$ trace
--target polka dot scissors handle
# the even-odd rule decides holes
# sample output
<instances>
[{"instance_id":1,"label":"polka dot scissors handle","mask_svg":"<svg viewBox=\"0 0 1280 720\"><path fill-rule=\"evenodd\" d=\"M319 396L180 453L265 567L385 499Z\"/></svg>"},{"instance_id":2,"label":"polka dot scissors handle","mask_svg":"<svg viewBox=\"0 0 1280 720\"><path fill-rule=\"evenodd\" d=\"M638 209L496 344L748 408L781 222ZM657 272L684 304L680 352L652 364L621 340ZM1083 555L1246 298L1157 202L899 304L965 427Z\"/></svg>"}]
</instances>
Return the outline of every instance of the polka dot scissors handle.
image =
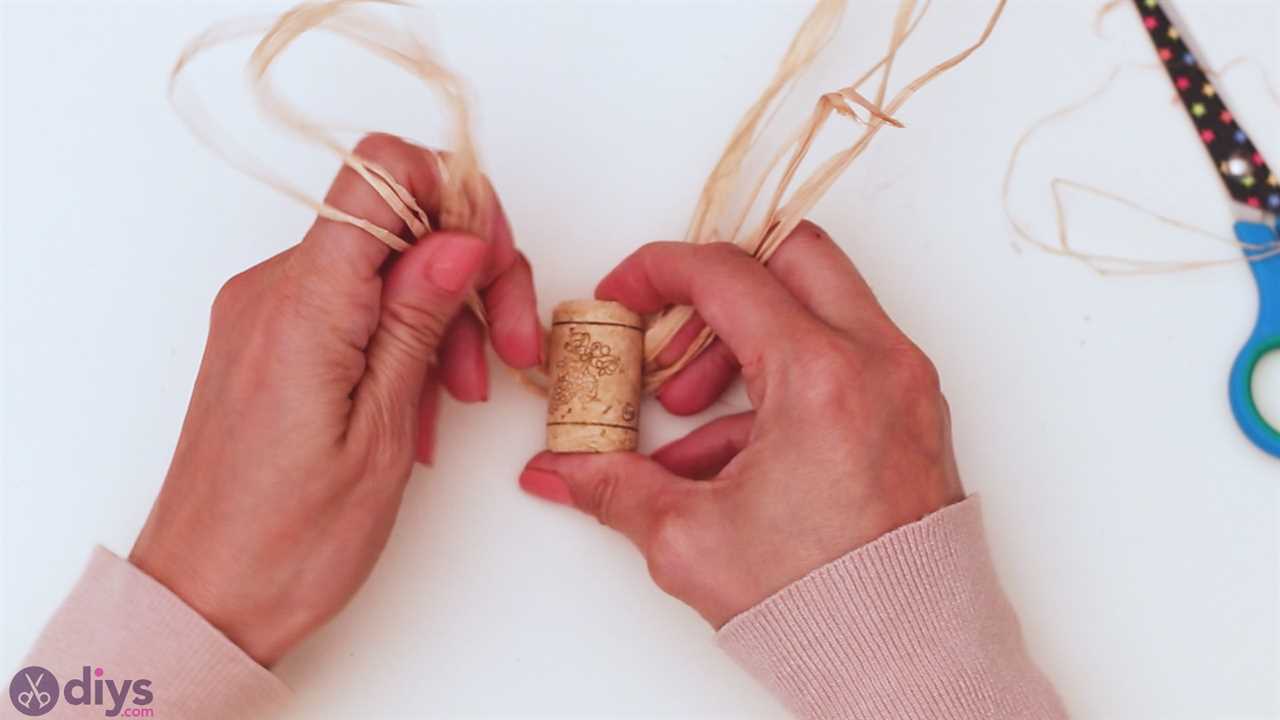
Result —
<instances>
[{"instance_id":1,"label":"polka dot scissors handle","mask_svg":"<svg viewBox=\"0 0 1280 720\"><path fill-rule=\"evenodd\" d=\"M1228 108L1221 92L1210 81L1199 54L1173 9L1163 0L1134 0L1160 59L1170 77L1228 193L1237 219L1233 228L1255 278L1259 293L1259 311L1256 326L1232 366L1228 390L1233 413L1244 434L1259 448L1280 458L1280 431L1269 425L1260 413L1253 396L1252 377L1261 358L1270 352L1280 350L1280 229L1277 218L1280 213L1280 181Z\"/></svg>"}]
</instances>

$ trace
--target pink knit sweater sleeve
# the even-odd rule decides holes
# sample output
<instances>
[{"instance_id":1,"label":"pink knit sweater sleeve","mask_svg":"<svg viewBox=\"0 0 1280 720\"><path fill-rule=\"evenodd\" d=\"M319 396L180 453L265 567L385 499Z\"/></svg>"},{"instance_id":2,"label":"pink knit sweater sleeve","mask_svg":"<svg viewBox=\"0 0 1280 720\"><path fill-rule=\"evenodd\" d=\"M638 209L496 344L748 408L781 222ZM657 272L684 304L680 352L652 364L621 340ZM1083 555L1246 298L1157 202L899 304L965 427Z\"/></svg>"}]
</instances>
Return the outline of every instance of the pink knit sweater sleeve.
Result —
<instances>
[{"instance_id":1,"label":"pink knit sweater sleeve","mask_svg":"<svg viewBox=\"0 0 1280 720\"><path fill-rule=\"evenodd\" d=\"M281 680L256 662L165 587L123 559L98 546L76 585L41 633L23 664L45 670L52 678L31 672L38 692L22 698L30 703L54 702L43 718L116 717L153 717L192 720L273 717L291 694ZM59 686L64 692L55 699Z\"/></svg>"},{"instance_id":2,"label":"pink knit sweater sleeve","mask_svg":"<svg viewBox=\"0 0 1280 720\"><path fill-rule=\"evenodd\" d=\"M719 644L772 689L802 719L948 720L1059 719L1067 716L1051 686L1027 656L1015 615L996 580L983 535L978 499L971 498L893 532L821 568L729 622L719 633ZM64 688L47 718L100 717L115 704L111 683L127 707L149 708L154 716L202 720L230 717L271 717L289 699L288 689L171 592L127 562L98 547L79 582L41 634L23 666L37 666L57 679L32 677L39 689ZM139 680L147 680L145 697L137 692ZM126 680L133 682L133 692L119 692ZM106 691L93 692L101 679Z\"/></svg>"},{"instance_id":3,"label":"pink knit sweater sleeve","mask_svg":"<svg viewBox=\"0 0 1280 720\"><path fill-rule=\"evenodd\" d=\"M720 645L776 694L799 718L855 720L1055 720L1068 717L1058 696L1027 653L1016 616L996 578L985 540L978 497L972 497L898 529L820 568L727 623L717 634Z\"/></svg>"}]
</instances>

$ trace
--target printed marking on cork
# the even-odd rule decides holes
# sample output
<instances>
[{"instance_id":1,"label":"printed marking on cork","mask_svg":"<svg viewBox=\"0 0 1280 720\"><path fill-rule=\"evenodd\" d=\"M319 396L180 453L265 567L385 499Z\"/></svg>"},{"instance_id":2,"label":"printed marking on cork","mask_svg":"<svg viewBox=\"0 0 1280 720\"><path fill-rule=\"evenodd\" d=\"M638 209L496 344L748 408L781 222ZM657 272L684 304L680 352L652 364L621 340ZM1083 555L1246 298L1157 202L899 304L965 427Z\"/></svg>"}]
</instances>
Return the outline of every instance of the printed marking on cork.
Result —
<instances>
[{"instance_id":1,"label":"printed marking on cork","mask_svg":"<svg viewBox=\"0 0 1280 720\"><path fill-rule=\"evenodd\" d=\"M554 453L632 451L637 447L639 414L642 386L644 320L619 303L590 300L572 300L560 304L554 309L549 337L549 372L551 379L546 426L548 449Z\"/></svg>"}]
</instances>

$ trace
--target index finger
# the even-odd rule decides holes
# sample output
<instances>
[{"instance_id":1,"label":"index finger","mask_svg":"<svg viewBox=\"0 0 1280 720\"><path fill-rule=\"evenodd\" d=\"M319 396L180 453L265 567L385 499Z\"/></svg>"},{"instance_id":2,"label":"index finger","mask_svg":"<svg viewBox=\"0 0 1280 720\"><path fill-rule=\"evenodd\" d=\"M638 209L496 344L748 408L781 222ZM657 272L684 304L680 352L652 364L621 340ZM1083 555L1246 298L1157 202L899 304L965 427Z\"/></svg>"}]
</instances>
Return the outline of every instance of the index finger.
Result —
<instances>
[{"instance_id":1,"label":"index finger","mask_svg":"<svg viewBox=\"0 0 1280 720\"><path fill-rule=\"evenodd\" d=\"M658 242L645 245L623 261L600 282L595 294L600 299L617 301L640 313L653 313L674 304L691 305L728 346L747 373L770 366L792 355L803 338L826 327L800 304L763 265L736 246L728 243L695 244L676 242Z\"/></svg>"}]
</instances>

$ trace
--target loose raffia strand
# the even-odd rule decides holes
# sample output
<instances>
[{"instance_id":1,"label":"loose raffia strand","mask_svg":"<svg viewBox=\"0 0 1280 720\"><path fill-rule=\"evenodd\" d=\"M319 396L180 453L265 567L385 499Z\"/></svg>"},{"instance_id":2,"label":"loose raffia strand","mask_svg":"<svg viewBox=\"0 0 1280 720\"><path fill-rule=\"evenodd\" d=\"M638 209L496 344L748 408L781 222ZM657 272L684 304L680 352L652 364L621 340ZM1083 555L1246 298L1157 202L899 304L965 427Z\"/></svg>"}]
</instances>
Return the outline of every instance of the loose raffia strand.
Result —
<instances>
[{"instance_id":1,"label":"loose raffia strand","mask_svg":"<svg viewBox=\"0 0 1280 720\"><path fill-rule=\"evenodd\" d=\"M1130 69L1147 70L1164 70L1157 64L1133 64L1113 67L1106 79L1087 95L1055 110L1036 121L1019 136L1010 154L1002 184L1002 209L1017 238L1042 251L1081 262L1100 275L1146 275L1185 272L1226 265L1260 261L1280 254L1280 244L1272 243L1264 246L1242 243L1233 238L1152 210L1115 192L1075 180L1054 176L1048 184L1054 207L1056 243L1039 239L1014 213L1011 200L1013 181L1021 155L1032 138L1048 127L1059 123L1090 106L1108 92L1123 72ZM1220 259L1184 260L1153 260L1081 251L1071 244L1064 193L1067 189L1114 202L1173 228L1251 252ZM1254 64L1244 58L1236 58L1209 75L1218 79L1234 68ZM1112 1L1099 10L1099 20L1118 3ZM1271 98L1280 106L1280 94L1268 83ZM1267 81L1265 70L1257 66Z\"/></svg>"}]
</instances>

